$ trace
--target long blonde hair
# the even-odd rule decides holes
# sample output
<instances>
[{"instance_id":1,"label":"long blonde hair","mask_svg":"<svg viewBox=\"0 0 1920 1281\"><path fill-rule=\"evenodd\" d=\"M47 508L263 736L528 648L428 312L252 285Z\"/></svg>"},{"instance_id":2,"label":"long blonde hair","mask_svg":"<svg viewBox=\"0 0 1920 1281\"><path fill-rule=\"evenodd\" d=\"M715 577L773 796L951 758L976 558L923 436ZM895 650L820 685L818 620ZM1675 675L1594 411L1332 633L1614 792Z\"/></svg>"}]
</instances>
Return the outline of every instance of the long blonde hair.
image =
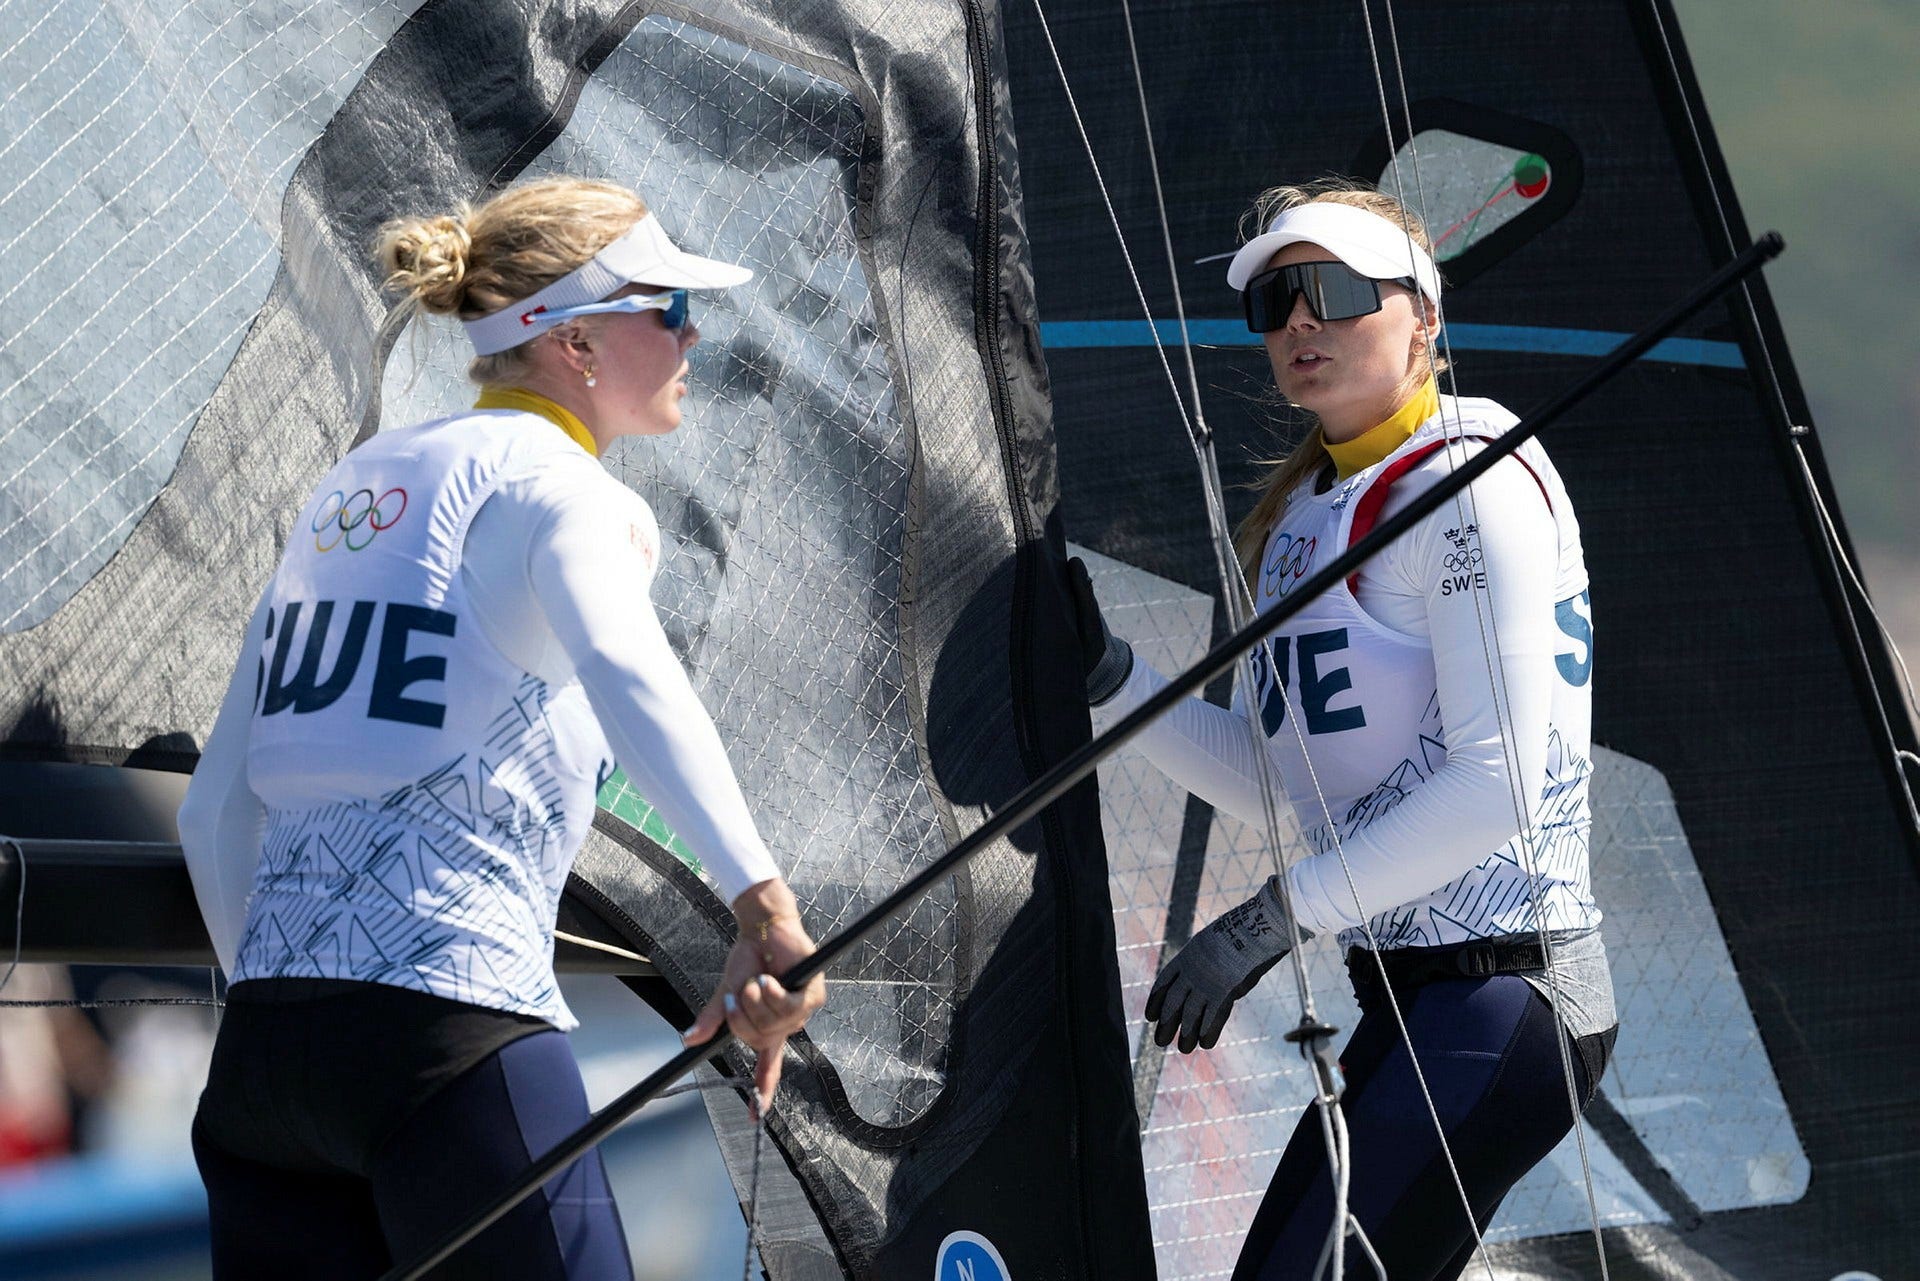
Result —
<instances>
[{"instance_id":1,"label":"long blonde hair","mask_svg":"<svg viewBox=\"0 0 1920 1281\"><path fill-rule=\"evenodd\" d=\"M1304 480L1331 462L1320 424L1302 409L1309 425L1305 438L1282 458L1262 460L1268 470L1255 486L1261 493L1253 509L1234 532L1235 550L1248 583L1254 584L1264 544L1287 499ZM1406 228L1418 245L1432 253L1430 238L1422 221L1394 197L1356 179L1329 177L1302 184L1277 186L1262 192L1241 220L1242 243L1263 232L1281 212L1309 203L1324 202L1351 206L1373 213ZM1447 366L1437 355L1432 361L1411 363L1399 401L1416 391L1431 373L1436 374Z\"/></svg>"},{"instance_id":2,"label":"long blonde hair","mask_svg":"<svg viewBox=\"0 0 1920 1281\"><path fill-rule=\"evenodd\" d=\"M450 213L393 220L381 226L374 253L385 274L382 288L401 297L398 307L472 320L529 296L580 267L645 216L648 208L637 194L613 183L555 176L504 189L477 207L462 202ZM525 371L529 347L525 345L473 359L468 378L481 385L516 383Z\"/></svg>"}]
</instances>

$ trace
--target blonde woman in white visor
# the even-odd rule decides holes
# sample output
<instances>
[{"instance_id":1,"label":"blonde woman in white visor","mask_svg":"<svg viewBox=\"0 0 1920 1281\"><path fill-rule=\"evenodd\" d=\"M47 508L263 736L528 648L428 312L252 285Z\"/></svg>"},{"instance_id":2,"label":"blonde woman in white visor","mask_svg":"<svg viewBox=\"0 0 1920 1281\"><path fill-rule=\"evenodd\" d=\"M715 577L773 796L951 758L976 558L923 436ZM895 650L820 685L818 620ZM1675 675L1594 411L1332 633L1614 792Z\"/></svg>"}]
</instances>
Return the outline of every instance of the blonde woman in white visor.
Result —
<instances>
[{"instance_id":1,"label":"blonde woman in white visor","mask_svg":"<svg viewBox=\"0 0 1920 1281\"><path fill-rule=\"evenodd\" d=\"M814 950L790 892L758 834L714 728L669 646L649 600L660 538L646 503L602 469L597 456L617 437L669 433L679 425L694 327L687 292L744 284L750 270L681 252L635 194L610 184L556 178L506 190L478 208L387 225L378 252L402 306L461 317L476 354L469 373L482 390L472 412L380 434L344 457L306 502L250 625L239 664L179 816L181 836L207 925L232 984L193 1138L210 1203L215 1277L369 1278L429 1246L589 1115L564 1031L576 1025L552 974L554 916L569 868L591 822L598 784L617 761L711 873L741 926L718 990L687 1036L702 1039L726 1023L757 1052L763 1104L777 1087L783 1043L824 1000L822 984L789 994L772 977ZM597 1152L556 1177L448 1263L449 1276L515 1278L627 1278L632 1265Z\"/></svg>"},{"instance_id":2,"label":"blonde woman in white visor","mask_svg":"<svg viewBox=\"0 0 1920 1281\"><path fill-rule=\"evenodd\" d=\"M1305 935L1337 931L1364 1016L1341 1054L1352 1147L1350 1204L1394 1281L1458 1277L1506 1191L1566 1135L1597 1085L1616 1031L1611 986L1588 871L1592 618L1577 521L1560 478L1540 446L1530 443L1286 623L1256 656L1256 689L1239 691L1232 711L1189 699L1139 739L1150 760L1186 789L1262 828L1261 750L1302 827L1304 853L1285 873L1299 933L1287 924L1276 879L1198 932L1161 972L1146 1004L1158 1043L1190 1052L1215 1046L1234 1004ZM1357 184L1333 180L1267 191L1255 208L1260 231L1235 255L1227 275L1266 346L1279 393L1316 420L1308 439L1275 468L1236 539L1248 585L1263 611L1516 421L1491 400L1441 396L1434 382L1441 288L1423 227L1393 198ZM1312 1277L1334 1217L1321 1126L1309 1110L1286 1150L1243 1247L1235 1278L1266 1281ZM1097 719L1110 724L1165 683L1104 628L1081 571L1082 639ZM1383 971L1407 1023L1404 1038L1388 1005ZM1255 748L1245 708L1251 700L1266 740ZM1349 1249L1349 1275L1372 1275L1359 1249ZM1443 1149L1420 1077L1447 1138Z\"/></svg>"}]
</instances>

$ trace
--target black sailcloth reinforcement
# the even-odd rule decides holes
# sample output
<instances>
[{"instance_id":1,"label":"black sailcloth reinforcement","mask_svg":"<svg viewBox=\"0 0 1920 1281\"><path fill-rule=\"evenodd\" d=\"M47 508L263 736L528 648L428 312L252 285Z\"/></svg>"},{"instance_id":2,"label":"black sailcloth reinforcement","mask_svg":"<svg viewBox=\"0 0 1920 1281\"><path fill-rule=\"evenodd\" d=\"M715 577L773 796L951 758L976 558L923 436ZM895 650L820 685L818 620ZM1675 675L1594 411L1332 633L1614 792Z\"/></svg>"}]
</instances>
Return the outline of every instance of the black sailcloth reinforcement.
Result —
<instances>
[{"instance_id":1,"label":"black sailcloth reinforcement","mask_svg":"<svg viewBox=\"0 0 1920 1281\"><path fill-rule=\"evenodd\" d=\"M751 806L819 936L866 908L1088 734L1068 601L1045 371L1040 359L998 15L992 3L427 3L416 6L184 7L153 33L140 6L56 6L34 31L0 20L6 39L97 41L101 70L67 100L40 79L15 98L32 175L11 197L28 211L0 281L26 315L75 315L104 366L64 348L8 344L0 547L0 709L13 758L154 763L188 769L232 668L243 625L307 489L356 439L467 403L462 339L440 322L386 330L367 249L379 223L550 172L604 177L636 187L682 246L754 266L752 285L700 300L688 425L674 438L615 447L606 460L659 514L666 552L654 599L730 750ZM1153 1265L1097 800L1086 786L979 859L841 969L834 999L796 1043L769 1132L780 1154L757 1206L761 1259L774 1279L924 1276L941 1262L983 1279L994 1255L1018 1278L1151 1277ZM570 891L570 907L607 921L662 971L642 994L681 1019L710 992L732 932L725 908L641 795L615 777ZM706 1095L744 1199L748 1158L740 1106L725 1092Z\"/></svg>"},{"instance_id":2,"label":"black sailcloth reinforcement","mask_svg":"<svg viewBox=\"0 0 1920 1281\"><path fill-rule=\"evenodd\" d=\"M1909 1081L1919 963L1904 940L1920 906L1914 843L1893 749L1912 744L1880 644L1841 581L1817 527L1796 446L1833 505L1812 427L1763 284L1712 311L1542 435L1577 505L1593 587L1561 620L1563 661L1595 682L1593 867L1623 1022L1586 1136L1611 1276L1771 1279L1920 1275L1920 1106ZM1436 239L1459 392L1495 398L1523 415L1746 243L1745 231L1667 0L1392 5L1413 124L1409 144L1385 5L1351 0L1226 4L1128 3L1206 419L1217 436L1232 517L1252 506L1248 485L1286 444L1266 357L1223 278L1241 214L1264 186L1342 173L1404 191ZM1043 9L1183 395L1186 375L1123 5L1010 3L1006 17L1039 314L1052 384L1067 537L1086 552L1110 625L1167 672L1205 648L1219 592L1197 467L1040 22ZM1135 1073L1161 1277L1224 1276L1311 1086L1284 1034L1299 1018L1291 985L1272 976L1237 1008L1218 1050L1184 1059L1139 1040ZM1251 893L1274 865L1258 833L1192 803L1141 759L1122 757L1100 774L1126 1006L1136 1016L1167 945ZM1599 1276L1580 1158L1571 1140L1515 1189L1486 1234L1501 1279ZM1306 951L1322 1016L1350 1028L1354 1012L1335 950L1315 942ZM1396 128L1388 136L1365 21L1370 12Z\"/></svg>"}]
</instances>

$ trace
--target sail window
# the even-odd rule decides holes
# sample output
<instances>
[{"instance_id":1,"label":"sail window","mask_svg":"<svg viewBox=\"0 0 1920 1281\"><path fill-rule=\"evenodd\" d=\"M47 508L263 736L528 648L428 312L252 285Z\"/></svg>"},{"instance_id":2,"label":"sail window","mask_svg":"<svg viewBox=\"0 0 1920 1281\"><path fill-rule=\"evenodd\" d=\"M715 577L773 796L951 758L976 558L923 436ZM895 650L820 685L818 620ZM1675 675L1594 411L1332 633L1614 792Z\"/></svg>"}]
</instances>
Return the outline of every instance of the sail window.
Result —
<instances>
[{"instance_id":1,"label":"sail window","mask_svg":"<svg viewBox=\"0 0 1920 1281\"><path fill-rule=\"evenodd\" d=\"M1584 174L1580 154L1568 136L1543 123L1449 99L1429 99L1412 104L1413 138L1397 137L1390 155L1385 133L1379 130L1364 148L1355 170L1371 177L1381 189L1424 211L1436 259L1449 286L1462 286L1564 214L1577 198Z\"/></svg>"}]
</instances>

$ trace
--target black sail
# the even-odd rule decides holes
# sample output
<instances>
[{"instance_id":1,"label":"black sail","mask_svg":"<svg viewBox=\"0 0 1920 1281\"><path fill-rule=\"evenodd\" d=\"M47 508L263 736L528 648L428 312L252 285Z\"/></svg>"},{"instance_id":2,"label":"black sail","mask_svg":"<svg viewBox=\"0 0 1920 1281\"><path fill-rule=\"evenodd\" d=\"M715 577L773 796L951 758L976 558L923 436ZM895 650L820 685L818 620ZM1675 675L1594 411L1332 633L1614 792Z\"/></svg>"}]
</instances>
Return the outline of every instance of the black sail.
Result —
<instances>
[{"instance_id":1,"label":"black sail","mask_svg":"<svg viewBox=\"0 0 1920 1281\"><path fill-rule=\"evenodd\" d=\"M1591 612L1565 621L1572 661L1590 662L1595 688L1594 868L1621 1004L1620 1049L1585 1131L1611 1275L1763 1278L1915 1275L1920 1249L1902 1228L1920 1204L1919 1116L1904 1065L1915 1038L1901 1012L1920 965L1898 941L1917 907L1915 830L1894 749L1913 746L1881 646L1829 549L1813 501L1834 504L1811 423L1764 286L1758 283L1644 359L1543 436L1577 504L1592 578ZM1223 280L1240 213L1265 185L1345 173L1403 191L1439 240L1454 371L1461 394L1491 396L1523 415L1748 241L1668 0L1397 5L1130 3L1133 47L1122 5L1010 5L1006 17L1037 297L1053 392L1066 533L1088 556L1115 628L1170 670L1219 634L1218 587L1197 470L1180 409L1188 384L1148 145L1153 143L1206 421L1217 437L1233 517L1250 507L1258 460L1284 448L1265 357ZM1299 1018L1292 986L1273 976L1250 998L1207 1063L1161 1055L1137 1037L1136 1079L1161 1276L1223 1275L1310 1085L1281 1034ZM1263 841L1124 757L1101 773L1127 1010L1135 1016L1163 953L1274 870ZM1599 1275L1579 1153L1571 1141L1515 1190L1487 1237L1498 1276ZM1053 56L1056 47L1132 256L1122 256ZM1352 1026L1332 949L1310 954L1321 1007ZM1137 269L1172 368L1163 368L1134 292Z\"/></svg>"}]
</instances>

